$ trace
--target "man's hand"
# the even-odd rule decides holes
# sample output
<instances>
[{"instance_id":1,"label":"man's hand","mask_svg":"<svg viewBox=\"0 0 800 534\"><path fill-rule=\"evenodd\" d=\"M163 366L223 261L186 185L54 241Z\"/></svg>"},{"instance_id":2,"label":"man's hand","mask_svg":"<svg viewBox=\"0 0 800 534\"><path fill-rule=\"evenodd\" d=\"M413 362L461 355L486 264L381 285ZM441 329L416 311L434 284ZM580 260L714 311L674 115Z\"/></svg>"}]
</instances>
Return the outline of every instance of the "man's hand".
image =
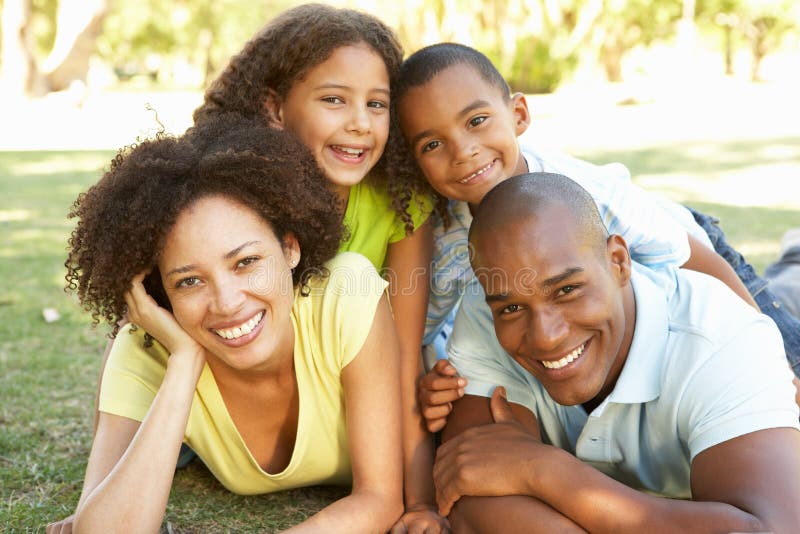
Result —
<instances>
[{"instance_id":1,"label":"man's hand","mask_svg":"<svg viewBox=\"0 0 800 534\"><path fill-rule=\"evenodd\" d=\"M437 360L433 368L418 382L418 399L421 413L424 418L427 429L431 432L437 432L445 426L447 417L452 410L452 403L464 396L464 389L467 380L458 376L456 370L447 359Z\"/></svg>"},{"instance_id":2,"label":"man's hand","mask_svg":"<svg viewBox=\"0 0 800 534\"><path fill-rule=\"evenodd\" d=\"M411 506L407 508L403 516L396 522L389 534L450 534L450 526L448 520L439 514L433 506L424 505Z\"/></svg>"},{"instance_id":3,"label":"man's hand","mask_svg":"<svg viewBox=\"0 0 800 534\"><path fill-rule=\"evenodd\" d=\"M526 467L535 456L541 442L516 419L507 400L504 388L498 386L493 393L490 405L494 423L470 428L447 442L438 449L434 469L434 480L439 511L442 516L447 516L455 503L461 496L497 496L526 494L527 480L529 469Z\"/></svg>"}]
</instances>

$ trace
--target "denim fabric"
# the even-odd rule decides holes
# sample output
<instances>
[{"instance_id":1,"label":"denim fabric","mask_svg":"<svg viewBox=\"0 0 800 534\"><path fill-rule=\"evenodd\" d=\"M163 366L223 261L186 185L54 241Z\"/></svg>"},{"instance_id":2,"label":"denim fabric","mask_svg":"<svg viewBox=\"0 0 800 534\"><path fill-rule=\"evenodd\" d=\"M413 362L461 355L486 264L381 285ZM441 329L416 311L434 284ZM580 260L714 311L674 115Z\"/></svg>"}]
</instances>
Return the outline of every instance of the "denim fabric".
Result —
<instances>
[{"instance_id":1,"label":"denim fabric","mask_svg":"<svg viewBox=\"0 0 800 534\"><path fill-rule=\"evenodd\" d=\"M768 281L758 276L753 268L740 253L731 247L719 225L719 219L688 208L691 212L696 222L706 231L717 253L723 257L733 268L745 285L764 314L768 315L775 322L783 337L787 360L796 376L800 377L800 321L788 312L777 297L770 290Z\"/></svg>"}]
</instances>

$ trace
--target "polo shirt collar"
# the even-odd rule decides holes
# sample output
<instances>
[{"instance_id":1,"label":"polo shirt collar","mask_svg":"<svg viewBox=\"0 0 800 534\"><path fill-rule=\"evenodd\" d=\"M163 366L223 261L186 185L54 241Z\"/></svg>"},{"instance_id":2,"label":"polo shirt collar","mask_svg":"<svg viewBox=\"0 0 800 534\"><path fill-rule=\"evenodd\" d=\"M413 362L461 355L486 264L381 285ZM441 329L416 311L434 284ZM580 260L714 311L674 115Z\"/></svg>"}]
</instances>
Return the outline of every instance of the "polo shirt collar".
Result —
<instances>
[{"instance_id":1,"label":"polo shirt collar","mask_svg":"<svg viewBox=\"0 0 800 534\"><path fill-rule=\"evenodd\" d=\"M633 263L631 281L636 303L635 328L632 343L624 366L613 390L608 396L591 414L600 416L608 403L632 404L648 402L655 399L660 395L662 369L669 331L668 304L663 290L646 275L646 268Z\"/></svg>"}]
</instances>

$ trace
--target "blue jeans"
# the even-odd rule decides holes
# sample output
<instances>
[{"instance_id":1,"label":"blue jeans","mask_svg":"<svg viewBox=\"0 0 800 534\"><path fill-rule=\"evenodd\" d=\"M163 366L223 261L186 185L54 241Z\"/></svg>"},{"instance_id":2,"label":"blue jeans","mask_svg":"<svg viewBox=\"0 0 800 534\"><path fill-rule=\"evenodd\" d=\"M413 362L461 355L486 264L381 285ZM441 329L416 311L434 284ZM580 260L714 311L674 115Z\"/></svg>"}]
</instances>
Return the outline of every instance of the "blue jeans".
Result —
<instances>
[{"instance_id":1,"label":"blue jeans","mask_svg":"<svg viewBox=\"0 0 800 534\"><path fill-rule=\"evenodd\" d=\"M696 211L689 208L696 222L707 233L716 252L728 262L742 281L764 314L768 315L776 324L783 337L787 360L796 376L800 377L800 321L788 312L777 297L770 290L768 281L757 275L754 269L741 254L731 247L719 225L719 219Z\"/></svg>"}]
</instances>

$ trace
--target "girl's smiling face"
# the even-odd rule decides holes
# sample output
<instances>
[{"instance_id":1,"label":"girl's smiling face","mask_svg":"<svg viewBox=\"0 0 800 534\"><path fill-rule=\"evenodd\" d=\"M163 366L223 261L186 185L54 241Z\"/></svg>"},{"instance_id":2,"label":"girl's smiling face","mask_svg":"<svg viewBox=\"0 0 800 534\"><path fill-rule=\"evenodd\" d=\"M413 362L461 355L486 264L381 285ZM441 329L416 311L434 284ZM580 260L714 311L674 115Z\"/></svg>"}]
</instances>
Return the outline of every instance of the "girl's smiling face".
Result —
<instances>
[{"instance_id":1,"label":"girl's smiling face","mask_svg":"<svg viewBox=\"0 0 800 534\"><path fill-rule=\"evenodd\" d=\"M296 134L311 150L327 178L344 194L352 186L360 182L375 165L383 153L389 134L390 81L387 69L380 55L364 43L338 47L328 59L308 71L303 78L295 82L284 98L271 94L266 103L275 124Z\"/></svg>"},{"instance_id":2,"label":"girl's smiling face","mask_svg":"<svg viewBox=\"0 0 800 534\"><path fill-rule=\"evenodd\" d=\"M214 357L233 369L241 371L267 371L281 365L292 354L294 337L290 314L294 296L291 270L297 263L300 253L297 241L290 233L281 243L275 235L270 225L249 207L222 196L210 196L197 201L181 212L168 235L157 264L175 317L182 328Z\"/></svg>"}]
</instances>

